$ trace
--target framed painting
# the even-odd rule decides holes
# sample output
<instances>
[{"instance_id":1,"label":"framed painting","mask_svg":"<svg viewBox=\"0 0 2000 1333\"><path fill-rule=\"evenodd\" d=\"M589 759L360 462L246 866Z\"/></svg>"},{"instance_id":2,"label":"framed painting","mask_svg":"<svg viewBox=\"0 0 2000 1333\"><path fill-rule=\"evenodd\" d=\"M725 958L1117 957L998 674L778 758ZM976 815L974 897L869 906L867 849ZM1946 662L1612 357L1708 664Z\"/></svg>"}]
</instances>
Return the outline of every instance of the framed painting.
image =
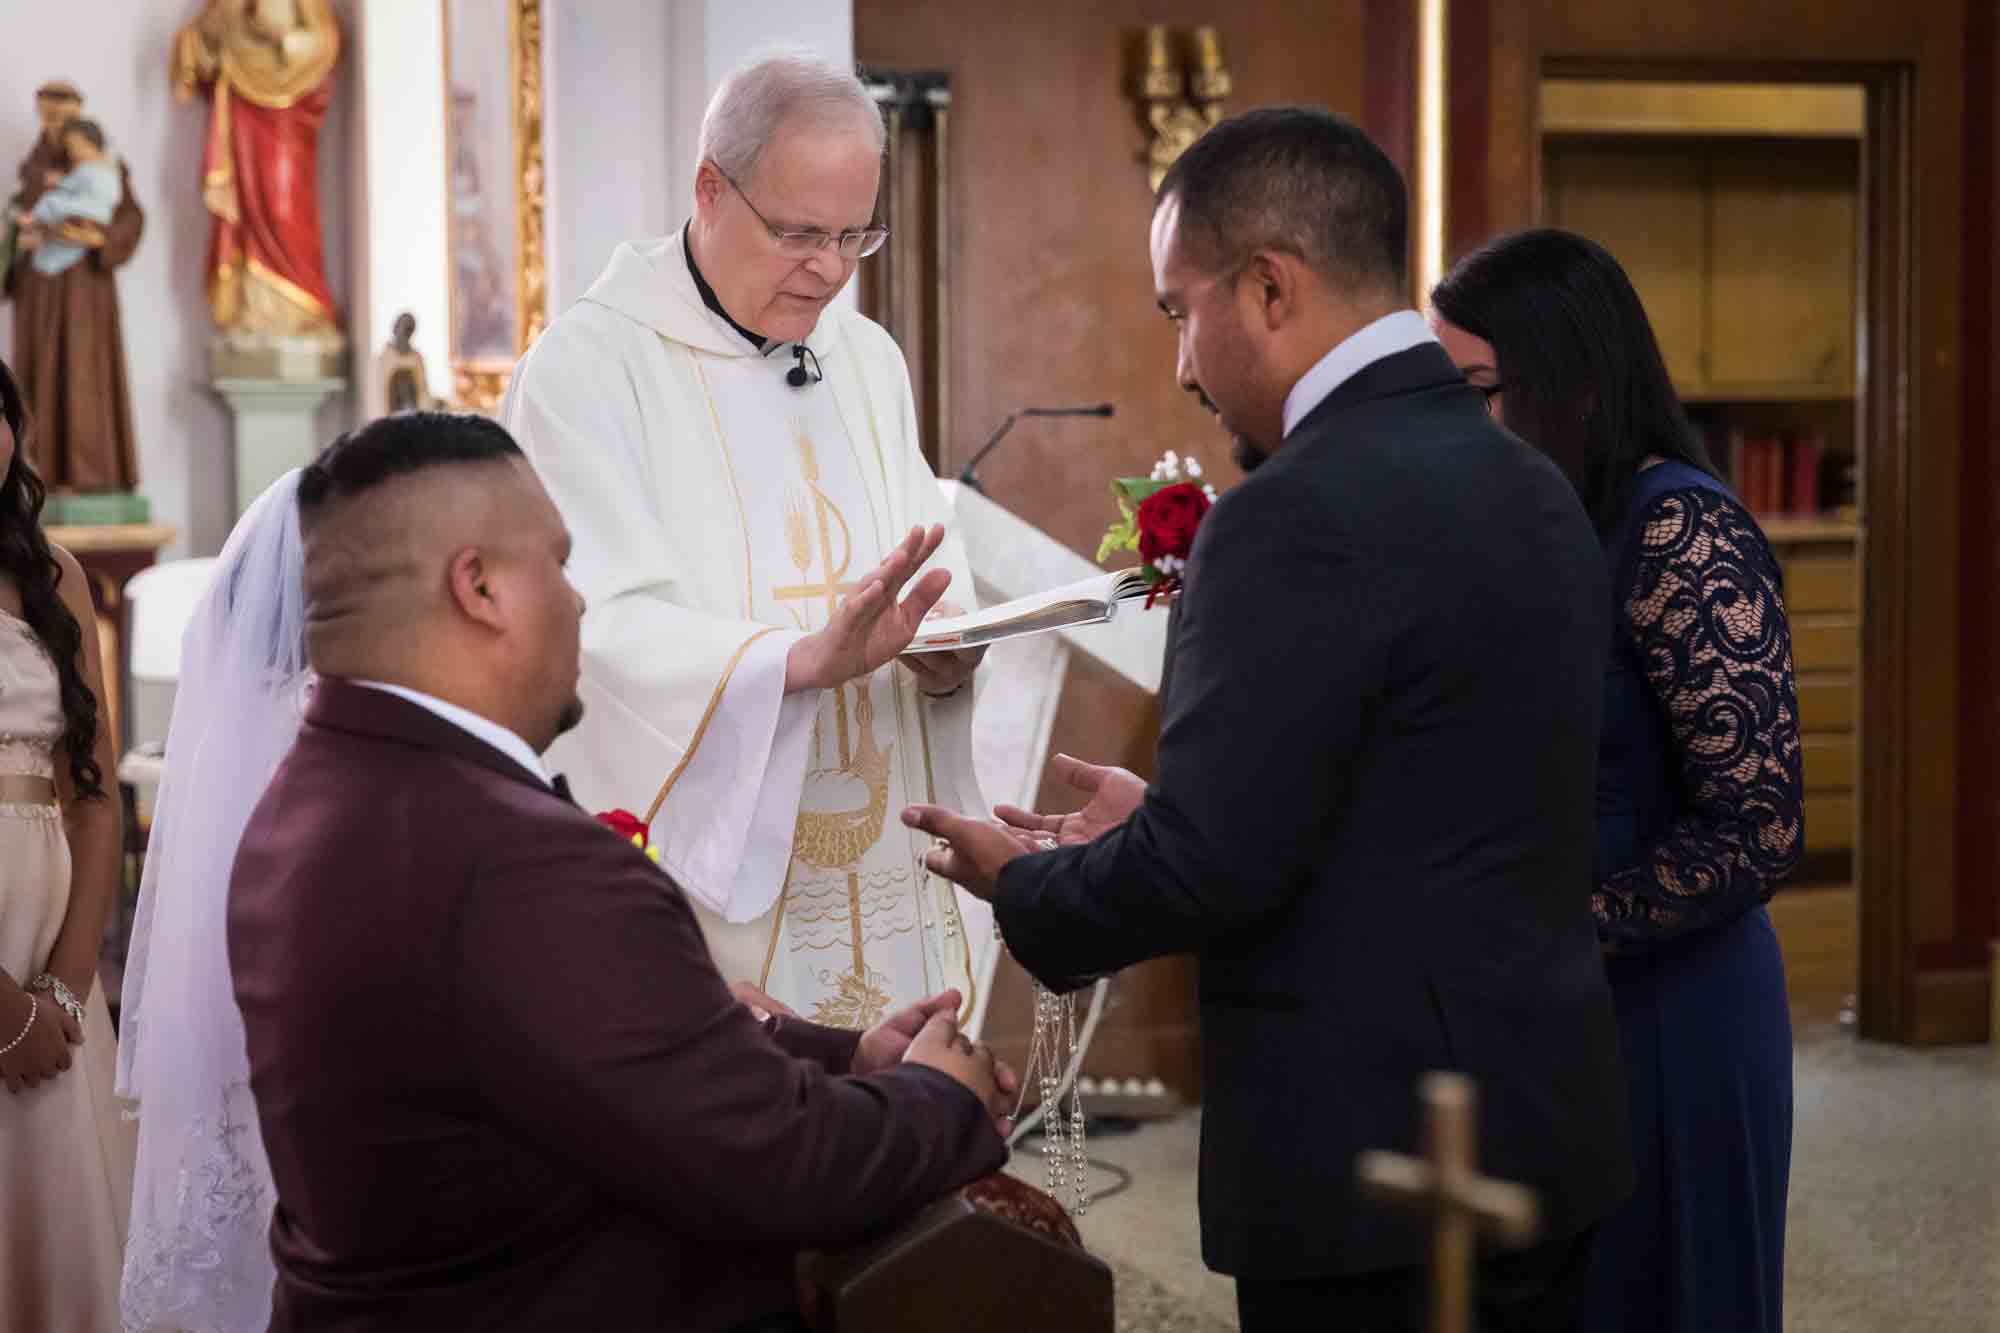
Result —
<instances>
[{"instance_id":1,"label":"framed painting","mask_svg":"<svg viewBox=\"0 0 2000 1333\"><path fill-rule=\"evenodd\" d=\"M541 0L443 0L447 233L450 349L455 401L470 411L496 412L515 362L546 322L545 179L542 123L544 110Z\"/></svg>"}]
</instances>

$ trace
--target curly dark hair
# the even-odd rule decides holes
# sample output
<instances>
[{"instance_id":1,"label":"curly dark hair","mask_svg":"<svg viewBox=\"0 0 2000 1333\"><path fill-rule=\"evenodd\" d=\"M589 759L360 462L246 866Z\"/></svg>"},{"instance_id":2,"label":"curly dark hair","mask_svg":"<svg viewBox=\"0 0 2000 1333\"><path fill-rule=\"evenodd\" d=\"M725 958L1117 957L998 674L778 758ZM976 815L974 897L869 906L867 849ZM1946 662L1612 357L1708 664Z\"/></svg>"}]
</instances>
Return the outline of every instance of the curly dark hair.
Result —
<instances>
[{"instance_id":1,"label":"curly dark hair","mask_svg":"<svg viewBox=\"0 0 2000 1333\"><path fill-rule=\"evenodd\" d=\"M25 622L47 650L57 669L64 728L59 741L78 798L103 797L103 774L95 758L99 721L97 700L83 673L82 628L59 594L62 570L40 524L47 488L27 458L28 416L23 394L4 360L0 360L0 417L13 434L14 448L0 491L0 576L11 580L19 590Z\"/></svg>"}]
</instances>

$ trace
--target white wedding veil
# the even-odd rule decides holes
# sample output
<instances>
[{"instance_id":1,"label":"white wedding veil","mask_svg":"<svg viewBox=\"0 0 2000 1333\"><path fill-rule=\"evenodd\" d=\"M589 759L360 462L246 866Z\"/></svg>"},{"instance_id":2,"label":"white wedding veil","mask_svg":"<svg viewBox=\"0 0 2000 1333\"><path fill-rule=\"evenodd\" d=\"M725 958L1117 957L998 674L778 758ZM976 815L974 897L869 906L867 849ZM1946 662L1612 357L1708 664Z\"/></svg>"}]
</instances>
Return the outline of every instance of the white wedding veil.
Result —
<instances>
[{"instance_id":1,"label":"white wedding veil","mask_svg":"<svg viewBox=\"0 0 2000 1333\"><path fill-rule=\"evenodd\" d=\"M269 1322L274 1271L267 1239L275 1195L250 1093L244 1028L233 994L225 937L228 886L237 848L248 818L299 730L309 678L305 660L303 563L293 470L258 498L232 531L187 630L123 991L117 1092L138 1103L139 1148L122 1290L125 1329L263 1330Z\"/></svg>"}]
</instances>

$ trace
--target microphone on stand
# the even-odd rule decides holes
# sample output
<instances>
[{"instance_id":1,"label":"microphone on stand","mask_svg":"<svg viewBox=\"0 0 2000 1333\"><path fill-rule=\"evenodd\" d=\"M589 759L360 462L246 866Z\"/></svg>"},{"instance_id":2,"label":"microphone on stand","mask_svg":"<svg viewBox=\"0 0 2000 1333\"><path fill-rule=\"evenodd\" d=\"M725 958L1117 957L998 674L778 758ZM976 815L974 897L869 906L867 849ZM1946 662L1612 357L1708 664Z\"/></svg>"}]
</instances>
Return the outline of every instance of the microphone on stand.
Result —
<instances>
[{"instance_id":1,"label":"microphone on stand","mask_svg":"<svg viewBox=\"0 0 2000 1333\"><path fill-rule=\"evenodd\" d=\"M1103 403L1092 406L1051 408L1041 407L1028 407L1009 414L995 433L971 458L958 475L958 482L976 491L983 491L976 477L976 471L981 462L994 450L1019 419L1026 417L1112 417L1115 411L1112 403Z\"/></svg>"}]
</instances>

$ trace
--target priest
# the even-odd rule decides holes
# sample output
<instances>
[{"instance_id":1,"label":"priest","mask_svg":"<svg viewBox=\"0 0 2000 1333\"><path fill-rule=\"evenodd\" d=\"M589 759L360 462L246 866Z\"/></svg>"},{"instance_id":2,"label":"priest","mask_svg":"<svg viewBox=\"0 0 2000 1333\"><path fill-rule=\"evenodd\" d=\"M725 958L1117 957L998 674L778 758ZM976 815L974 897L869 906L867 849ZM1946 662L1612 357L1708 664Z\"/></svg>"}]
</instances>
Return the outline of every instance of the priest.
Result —
<instances>
[{"instance_id":1,"label":"priest","mask_svg":"<svg viewBox=\"0 0 2000 1333\"><path fill-rule=\"evenodd\" d=\"M583 623L585 722L552 753L586 809L626 809L647 823L663 864L692 897L722 973L815 1022L860 1029L923 996L957 987L972 1007L985 951L995 946L989 909L924 868L927 840L896 820L906 802L984 809L970 764L975 654L900 655L949 584L961 605L972 605L969 571L919 444L905 358L885 330L834 301L888 231L875 217L884 138L879 111L849 70L788 55L741 67L724 80L703 118L691 220L669 237L621 246L584 298L555 320L517 366L503 411L575 535L570 576L589 604Z\"/></svg>"}]
</instances>

